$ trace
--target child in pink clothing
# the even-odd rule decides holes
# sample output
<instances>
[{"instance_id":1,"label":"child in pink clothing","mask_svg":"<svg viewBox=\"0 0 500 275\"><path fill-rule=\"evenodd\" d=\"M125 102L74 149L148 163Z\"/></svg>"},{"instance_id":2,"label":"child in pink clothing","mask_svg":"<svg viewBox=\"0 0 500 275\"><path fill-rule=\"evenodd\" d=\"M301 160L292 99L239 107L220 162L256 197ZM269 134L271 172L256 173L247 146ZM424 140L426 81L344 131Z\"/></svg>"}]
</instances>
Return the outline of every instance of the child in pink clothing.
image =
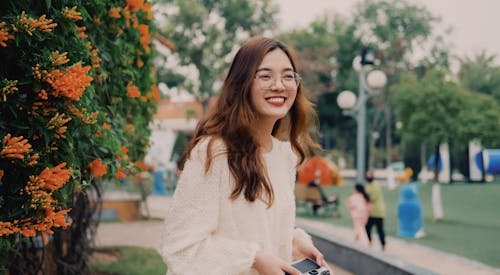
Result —
<instances>
[{"instance_id":1,"label":"child in pink clothing","mask_svg":"<svg viewBox=\"0 0 500 275\"><path fill-rule=\"evenodd\" d=\"M346 206L350 211L351 216L353 221L354 233L354 239L362 244L369 245L369 240L365 228L370 212L370 202L369 197L365 191L364 186L360 184L356 184L354 190L353 194L348 198L346 202Z\"/></svg>"}]
</instances>

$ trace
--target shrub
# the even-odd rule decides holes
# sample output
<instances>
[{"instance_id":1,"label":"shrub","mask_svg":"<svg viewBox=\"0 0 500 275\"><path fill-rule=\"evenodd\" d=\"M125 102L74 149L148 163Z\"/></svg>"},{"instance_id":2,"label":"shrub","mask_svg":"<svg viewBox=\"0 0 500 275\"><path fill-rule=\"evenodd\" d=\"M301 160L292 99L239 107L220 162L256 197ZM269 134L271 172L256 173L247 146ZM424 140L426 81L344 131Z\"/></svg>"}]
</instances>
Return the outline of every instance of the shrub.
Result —
<instances>
[{"instance_id":1,"label":"shrub","mask_svg":"<svg viewBox=\"0 0 500 275\"><path fill-rule=\"evenodd\" d=\"M57 1L21 1L9 0L0 2L0 117L0 227L0 255L16 249L18 242L36 236L41 237L45 243L58 228L64 228L81 221L70 218L75 197L98 178L122 178L143 168L142 160L148 147L149 134L148 125L152 119L159 96L154 82L150 36L153 31L151 5L140 0L83 1L79 0ZM1 256L0 265L7 265L7 258Z\"/></svg>"}]
</instances>

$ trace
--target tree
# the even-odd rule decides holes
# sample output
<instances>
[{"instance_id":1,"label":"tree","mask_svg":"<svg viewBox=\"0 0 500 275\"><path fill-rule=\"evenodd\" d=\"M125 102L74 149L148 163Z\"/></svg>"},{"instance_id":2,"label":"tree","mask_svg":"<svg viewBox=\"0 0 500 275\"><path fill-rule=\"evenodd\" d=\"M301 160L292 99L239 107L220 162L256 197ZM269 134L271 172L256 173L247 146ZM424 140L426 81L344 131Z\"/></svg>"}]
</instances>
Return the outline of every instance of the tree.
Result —
<instances>
[{"instance_id":1,"label":"tree","mask_svg":"<svg viewBox=\"0 0 500 275\"><path fill-rule=\"evenodd\" d=\"M494 97L500 103L500 67L495 65L496 55L489 55L484 51L472 58L467 57L459 58L460 65L460 69L458 73L458 77L461 83L471 91L481 93L488 94Z\"/></svg>"},{"instance_id":2,"label":"tree","mask_svg":"<svg viewBox=\"0 0 500 275\"><path fill-rule=\"evenodd\" d=\"M392 87L391 91L393 103L397 115L403 126L401 132L403 140L410 143L425 144L434 149L435 161L439 155L439 145L444 142L452 142L459 145L464 145L474 138L484 139L491 142L500 136L498 118L500 113L498 104L485 96L481 97L475 96L458 84L446 80L446 72L438 70L431 70L419 80L415 75L406 75L399 84ZM440 194L440 186L437 182L438 162L434 161L434 183L433 192ZM439 201L433 201L434 218L440 219L445 216L436 209L442 209L439 195Z\"/></svg>"},{"instance_id":3,"label":"tree","mask_svg":"<svg viewBox=\"0 0 500 275\"><path fill-rule=\"evenodd\" d=\"M413 69L412 55L415 49L431 43L433 24L437 23L441 20L429 12L425 7L412 4L407 1L387 0L378 1L370 0L366 0L358 4L353 24L356 26L356 33L361 39L364 45L373 48L377 50L377 55L381 63L379 67L385 72L388 78L388 87L397 81L399 73ZM392 132L393 125L392 110L388 93L383 93L379 100L380 104L379 107L383 112L384 116L386 157L386 166L392 162L392 155L391 151L393 135ZM432 49L441 48L439 45L435 44L430 47Z\"/></svg>"},{"instance_id":4,"label":"tree","mask_svg":"<svg viewBox=\"0 0 500 275\"><path fill-rule=\"evenodd\" d=\"M253 0L249 1L229 0L225 1L207 0L160 0L158 5L165 11L166 23L159 27L160 32L175 44L176 50L174 55L178 60L180 66L189 66L191 77L185 77L177 83L171 83L180 88L185 88L205 103L208 98L217 94L217 80L221 79L240 43L250 37L258 34L262 35L268 30L272 30L275 26L275 16L278 10L276 6L267 1L261 1ZM165 69L181 75L178 65L174 67Z\"/></svg>"},{"instance_id":5,"label":"tree","mask_svg":"<svg viewBox=\"0 0 500 275\"><path fill-rule=\"evenodd\" d=\"M389 76L389 86L398 82L401 73L412 70L418 66L428 69L436 66L447 67L448 53L443 38L433 33L434 26L440 22L438 18L432 15L426 8L403 1L386 0L380 1L366 0L357 5L351 20L344 19L336 15L325 15L312 23L306 29L292 31L282 35L284 41L292 44L297 50L300 56L305 56L301 65L306 70L303 74L305 87L313 87L312 95L317 99L317 105L322 127L326 125L334 127L338 136L345 132L349 136L355 135L352 131L354 121L345 119L338 107L335 100L337 94L343 90L358 91L358 77L352 68L352 63L355 56L359 55L363 47L369 47L376 50L377 57L380 61L379 67ZM394 137L391 130L394 126L392 115L392 107L386 92L371 99L367 107L369 116L372 120L368 122L369 132L382 130L385 125L386 133L380 136L386 140L386 148L391 148ZM421 62L417 63L412 56L416 49L420 49L425 47L429 48ZM387 161L388 165L391 161L389 151Z\"/></svg>"}]
</instances>

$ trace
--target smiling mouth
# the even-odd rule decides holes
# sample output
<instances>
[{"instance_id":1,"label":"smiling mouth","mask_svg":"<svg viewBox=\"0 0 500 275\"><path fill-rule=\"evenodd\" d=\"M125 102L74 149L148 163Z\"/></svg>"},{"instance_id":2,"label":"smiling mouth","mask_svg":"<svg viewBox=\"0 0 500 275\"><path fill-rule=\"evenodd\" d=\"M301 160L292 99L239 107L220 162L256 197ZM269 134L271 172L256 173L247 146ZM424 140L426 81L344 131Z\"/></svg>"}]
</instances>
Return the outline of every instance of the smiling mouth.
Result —
<instances>
[{"instance_id":1,"label":"smiling mouth","mask_svg":"<svg viewBox=\"0 0 500 275\"><path fill-rule=\"evenodd\" d=\"M267 101L271 103L284 103L286 99L287 98L281 97L272 97L270 98L266 98L266 102Z\"/></svg>"}]
</instances>

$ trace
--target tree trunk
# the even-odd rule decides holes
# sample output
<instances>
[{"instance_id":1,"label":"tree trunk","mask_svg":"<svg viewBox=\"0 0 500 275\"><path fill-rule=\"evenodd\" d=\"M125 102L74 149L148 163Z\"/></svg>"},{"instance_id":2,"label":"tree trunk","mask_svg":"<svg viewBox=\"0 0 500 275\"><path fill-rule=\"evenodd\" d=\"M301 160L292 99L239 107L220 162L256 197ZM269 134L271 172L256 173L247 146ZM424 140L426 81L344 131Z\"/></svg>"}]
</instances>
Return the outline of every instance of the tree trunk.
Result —
<instances>
[{"instance_id":1,"label":"tree trunk","mask_svg":"<svg viewBox=\"0 0 500 275\"><path fill-rule=\"evenodd\" d=\"M434 154L434 180L432 188L432 199L433 219L436 220L442 220L444 217L441 194L441 185L439 182L439 151L440 145L439 142L436 146Z\"/></svg>"}]
</instances>

